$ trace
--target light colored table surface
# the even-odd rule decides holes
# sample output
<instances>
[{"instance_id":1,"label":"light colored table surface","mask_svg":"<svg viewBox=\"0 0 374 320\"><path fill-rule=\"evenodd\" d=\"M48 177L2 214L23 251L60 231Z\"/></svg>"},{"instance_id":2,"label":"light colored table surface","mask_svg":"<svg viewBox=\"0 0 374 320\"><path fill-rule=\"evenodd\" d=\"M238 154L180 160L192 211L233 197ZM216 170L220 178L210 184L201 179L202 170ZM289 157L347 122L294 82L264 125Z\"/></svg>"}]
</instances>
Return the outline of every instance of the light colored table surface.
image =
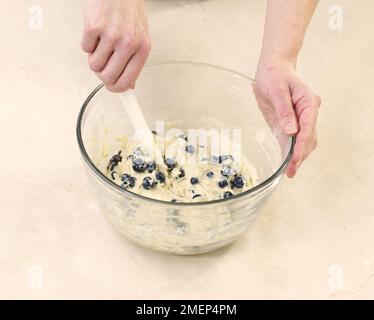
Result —
<instances>
[{"instance_id":1,"label":"light colored table surface","mask_svg":"<svg viewBox=\"0 0 374 320\"><path fill-rule=\"evenodd\" d=\"M81 103L98 81L88 70L85 57L80 50L82 4L78 1L24 0L14 1L0 0L2 16L0 59L0 298L301 298L374 298L374 97L374 44L373 1L338 0L344 11L344 30L336 31L329 29L329 9L336 1L322 0L307 36L300 60L300 73L323 99L319 124L319 147L294 181L285 180L251 231L230 247L203 256L189 257L169 256L148 251L126 241L113 230L99 211L88 188L75 138L75 121ZM154 48L149 61L172 59L191 59L222 65L253 76L259 51L265 8L265 0L236 0L178 1L154 0L147 2ZM37 2L43 13L42 29L36 29L29 16Z\"/></svg>"}]
</instances>

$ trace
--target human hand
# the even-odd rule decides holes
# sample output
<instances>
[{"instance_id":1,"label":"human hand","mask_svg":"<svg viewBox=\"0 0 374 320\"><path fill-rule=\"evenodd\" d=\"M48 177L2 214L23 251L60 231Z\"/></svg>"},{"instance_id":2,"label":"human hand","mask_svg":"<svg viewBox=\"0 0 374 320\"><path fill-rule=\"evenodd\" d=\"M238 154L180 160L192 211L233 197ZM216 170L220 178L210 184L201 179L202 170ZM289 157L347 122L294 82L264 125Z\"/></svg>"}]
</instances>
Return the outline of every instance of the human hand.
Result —
<instances>
[{"instance_id":1,"label":"human hand","mask_svg":"<svg viewBox=\"0 0 374 320\"><path fill-rule=\"evenodd\" d=\"M144 5L143 0L91 0L84 19L85 24L81 46L84 52L88 53L88 61L90 67L103 82L108 90L115 92L122 92L130 88L134 88L136 80L145 63L150 51L150 41L147 21L144 10Z\"/></svg>"},{"instance_id":2,"label":"human hand","mask_svg":"<svg viewBox=\"0 0 374 320\"><path fill-rule=\"evenodd\" d=\"M316 125L318 114L318 110L321 104L321 99L309 88L300 80L295 71L293 64L280 60L276 60L269 62L260 62L256 75L256 79L252 87L259 106L269 126L275 131L280 130L288 136L296 136L296 142L292 158L286 170L287 176L290 178L294 177L301 164L317 146L317 138Z\"/></svg>"}]
</instances>

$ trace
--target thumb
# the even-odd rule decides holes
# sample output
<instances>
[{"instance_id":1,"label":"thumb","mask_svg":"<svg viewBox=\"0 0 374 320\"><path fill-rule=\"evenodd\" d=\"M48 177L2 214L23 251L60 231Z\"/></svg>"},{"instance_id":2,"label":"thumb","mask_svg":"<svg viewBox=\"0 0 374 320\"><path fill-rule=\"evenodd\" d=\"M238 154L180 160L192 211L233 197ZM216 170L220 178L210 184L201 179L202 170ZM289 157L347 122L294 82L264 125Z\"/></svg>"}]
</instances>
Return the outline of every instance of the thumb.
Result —
<instances>
[{"instance_id":1,"label":"thumb","mask_svg":"<svg viewBox=\"0 0 374 320\"><path fill-rule=\"evenodd\" d=\"M282 130L285 134L290 135L295 135L298 131L298 124L296 115L293 106L289 89L279 89L269 93L269 97L268 98L270 102L273 106L275 110Z\"/></svg>"}]
</instances>

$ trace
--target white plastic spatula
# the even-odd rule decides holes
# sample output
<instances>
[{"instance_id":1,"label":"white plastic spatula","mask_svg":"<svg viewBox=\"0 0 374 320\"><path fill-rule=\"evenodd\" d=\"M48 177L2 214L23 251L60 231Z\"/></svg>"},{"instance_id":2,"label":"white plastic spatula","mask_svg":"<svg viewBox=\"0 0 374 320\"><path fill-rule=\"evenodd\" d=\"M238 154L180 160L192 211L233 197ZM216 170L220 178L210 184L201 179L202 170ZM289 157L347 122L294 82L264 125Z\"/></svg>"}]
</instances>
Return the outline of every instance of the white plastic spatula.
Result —
<instances>
[{"instance_id":1,"label":"white plastic spatula","mask_svg":"<svg viewBox=\"0 0 374 320\"><path fill-rule=\"evenodd\" d=\"M161 151L154 142L153 136L151 131L147 123L143 113L134 94L133 90L129 89L129 90L119 94L120 98L129 118L132 125L142 142L142 146L150 155L154 155L156 162L163 173L166 173L167 169L166 165L164 163Z\"/></svg>"}]
</instances>

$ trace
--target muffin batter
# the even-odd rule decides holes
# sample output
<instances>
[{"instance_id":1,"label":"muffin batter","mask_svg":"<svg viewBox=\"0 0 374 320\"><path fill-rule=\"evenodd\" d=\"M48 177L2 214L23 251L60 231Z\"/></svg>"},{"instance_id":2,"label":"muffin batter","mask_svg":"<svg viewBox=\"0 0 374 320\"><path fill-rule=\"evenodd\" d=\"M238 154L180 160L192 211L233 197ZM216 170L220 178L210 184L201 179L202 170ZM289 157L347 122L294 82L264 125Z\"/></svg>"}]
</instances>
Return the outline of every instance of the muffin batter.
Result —
<instances>
[{"instance_id":1,"label":"muffin batter","mask_svg":"<svg viewBox=\"0 0 374 320\"><path fill-rule=\"evenodd\" d=\"M252 188L256 183L256 171L242 155L239 163L231 154L205 156L208 152L205 146L189 144L187 136L181 135L167 138L162 144L155 141L162 152L167 171L162 172L151 156L146 153L139 142L130 140L126 137L121 137L123 147L108 159L106 170L106 175L120 186L133 192L150 198L173 202L200 202L228 198ZM157 134L153 132L155 139Z\"/></svg>"}]
</instances>

